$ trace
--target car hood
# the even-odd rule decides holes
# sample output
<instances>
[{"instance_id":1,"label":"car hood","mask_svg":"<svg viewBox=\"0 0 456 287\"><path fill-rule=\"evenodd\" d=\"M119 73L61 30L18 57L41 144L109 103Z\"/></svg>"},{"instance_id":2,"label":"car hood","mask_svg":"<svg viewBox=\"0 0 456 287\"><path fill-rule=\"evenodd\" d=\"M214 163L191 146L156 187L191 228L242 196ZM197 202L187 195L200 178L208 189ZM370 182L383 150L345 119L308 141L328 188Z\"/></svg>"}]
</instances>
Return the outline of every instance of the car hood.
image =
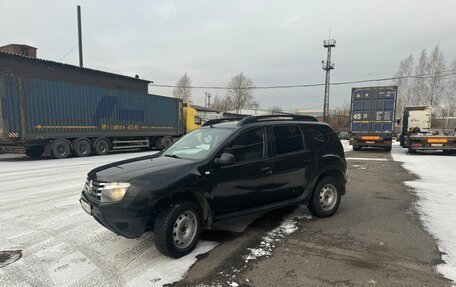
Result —
<instances>
[{"instance_id":1,"label":"car hood","mask_svg":"<svg viewBox=\"0 0 456 287\"><path fill-rule=\"evenodd\" d=\"M89 178L104 182L128 182L139 176L160 171L161 174L164 170L168 170L172 169L175 170L181 167L192 164L192 160L180 159L169 157L146 156L148 157L144 157L136 158L112 163L107 165L101 166L88 173Z\"/></svg>"}]
</instances>

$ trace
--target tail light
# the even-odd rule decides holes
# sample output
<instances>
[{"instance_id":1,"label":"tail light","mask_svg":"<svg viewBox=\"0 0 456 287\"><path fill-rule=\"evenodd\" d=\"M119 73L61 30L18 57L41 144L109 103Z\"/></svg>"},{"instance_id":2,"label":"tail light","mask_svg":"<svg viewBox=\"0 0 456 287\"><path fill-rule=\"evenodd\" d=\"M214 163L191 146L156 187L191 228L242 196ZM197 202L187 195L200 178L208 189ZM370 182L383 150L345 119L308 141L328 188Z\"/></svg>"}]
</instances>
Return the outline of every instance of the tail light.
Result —
<instances>
[{"instance_id":1,"label":"tail light","mask_svg":"<svg viewBox=\"0 0 456 287\"><path fill-rule=\"evenodd\" d=\"M412 147L421 147L422 145L422 143L420 142L412 142Z\"/></svg>"}]
</instances>

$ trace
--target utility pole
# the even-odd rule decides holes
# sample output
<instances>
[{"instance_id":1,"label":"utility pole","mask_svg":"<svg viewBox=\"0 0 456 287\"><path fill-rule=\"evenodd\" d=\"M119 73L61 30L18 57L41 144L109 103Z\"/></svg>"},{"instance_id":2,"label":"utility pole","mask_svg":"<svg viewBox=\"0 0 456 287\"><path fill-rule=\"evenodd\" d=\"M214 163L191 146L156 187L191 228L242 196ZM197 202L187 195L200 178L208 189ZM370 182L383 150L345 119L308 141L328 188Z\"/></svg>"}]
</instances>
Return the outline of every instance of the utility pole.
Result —
<instances>
[{"instance_id":1,"label":"utility pole","mask_svg":"<svg viewBox=\"0 0 456 287\"><path fill-rule=\"evenodd\" d=\"M83 67L83 62L82 45L82 36L81 19L81 9L79 5L77 7L77 11L78 29L78 34L79 52L79 63L80 67Z\"/></svg>"},{"instance_id":2,"label":"utility pole","mask_svg":"<svg viewBox=\"0 0 456 287\"><path fill-rule=\"evenodd\" d=\"M205 96L207 97L207 103L209 110L210 108L210 102L211 94L207 92L205 92Z\"/></svg>"},{"instance_id":3,"label":"utility pole","mask_svg":"<svg viewBox=\"0 0 456 287\"><path fill-rule=\"evenodd\" d=\"M323 46L328 49L327 50L327 58L326 63L323 59L322 62L322 68L326 71L325 88L324 100L323 117L323 121L326 122L329 120L329 99L330 77L330 71L335 68L333 62L331 62L331 48L335 47L337 42L333 39L323 40Z\"/></svg>"}]
</instances>

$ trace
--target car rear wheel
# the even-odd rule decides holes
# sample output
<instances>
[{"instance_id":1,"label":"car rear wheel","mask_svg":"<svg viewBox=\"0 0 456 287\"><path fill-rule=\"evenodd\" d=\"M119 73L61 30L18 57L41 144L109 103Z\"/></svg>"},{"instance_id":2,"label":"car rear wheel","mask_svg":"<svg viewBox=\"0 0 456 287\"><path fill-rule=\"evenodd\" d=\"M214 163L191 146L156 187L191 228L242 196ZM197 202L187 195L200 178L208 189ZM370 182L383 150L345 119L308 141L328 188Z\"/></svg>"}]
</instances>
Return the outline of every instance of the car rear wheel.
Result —
<instances>
[{"instance_id":1,"label":"car rear wheel","mask_svg":"<svg viewBox=\"0 0 456 287\"><path fill-rule=\"evenodd\" d=\"M390 145L389 147L385 147L385 151L388 152L389 152L393 149L392 148Z\"/></svg>"},{"instance_id":2,"label":"car rear wheel","mask_svg":"<svg viewBox=\"0 0 456 287\"><path fill-rule=\"evenodd\" d=\"M309 209L314 216L321 217L328 217L333 215L337 210L340 204L341 196L341 188L339 182L333 177L325 177L321 179L315 187L312 198L309 204Z\"/></svg>"},{"instance_id":3,"label":"car rear wheel","mask_svg":"<svg viewBox=\"0 0 456 287\"><path fill-rule=\"evenodd\" d=\"M361 148L362 147L358 146L353 145L353 150L356 151L360 150Z\"/></svg>"},{"instance_id":4,"label":"car rear wheel","mask_svg":"<svg viewBox=\"0 0 456 287\"><path fill-rule=\"evenodd\" d=\"M187 255L194 249L201 233L201 218L199 210L196 204L190 201L182 201L173 204L159 213L155 220L154 231L155 244L158 250L163 254L170 257L177 258Z\"/></svg>"}]
</instances>

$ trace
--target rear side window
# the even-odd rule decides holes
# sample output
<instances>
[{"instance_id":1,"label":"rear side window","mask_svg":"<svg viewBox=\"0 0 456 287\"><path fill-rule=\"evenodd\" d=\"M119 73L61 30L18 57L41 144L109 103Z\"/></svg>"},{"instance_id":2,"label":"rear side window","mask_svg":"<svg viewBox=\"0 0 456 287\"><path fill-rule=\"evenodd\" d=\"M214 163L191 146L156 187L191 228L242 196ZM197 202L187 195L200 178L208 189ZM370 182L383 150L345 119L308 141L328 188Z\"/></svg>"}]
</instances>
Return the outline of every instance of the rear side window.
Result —
<instances>
[{"instance_id":1,"label":"rear side window","mask_svg":"<svg viewBox=\"0 0 456 287\"><path fill-rule=\"evenodd\" d=\"M299 151L303 150L304 148L303 140L301 132L299 128L295 126L273 126L273 131L275 138L275 143L277 154L278 155Z\"/></svg>"},{"instance_id":2,"label":"rear side window","mask_svg":"<svg viewBox=\"0 0 456 287\"><path fill-rule=\"evenodd\" d=\"M339 141L334 132L331 128L325 125L311 125L306 127L308 137L309 137L316 147L322 147L328 144L329 142L334 143L333 141L339 142L337 141Z\"/></svg>"}]
</instances>

